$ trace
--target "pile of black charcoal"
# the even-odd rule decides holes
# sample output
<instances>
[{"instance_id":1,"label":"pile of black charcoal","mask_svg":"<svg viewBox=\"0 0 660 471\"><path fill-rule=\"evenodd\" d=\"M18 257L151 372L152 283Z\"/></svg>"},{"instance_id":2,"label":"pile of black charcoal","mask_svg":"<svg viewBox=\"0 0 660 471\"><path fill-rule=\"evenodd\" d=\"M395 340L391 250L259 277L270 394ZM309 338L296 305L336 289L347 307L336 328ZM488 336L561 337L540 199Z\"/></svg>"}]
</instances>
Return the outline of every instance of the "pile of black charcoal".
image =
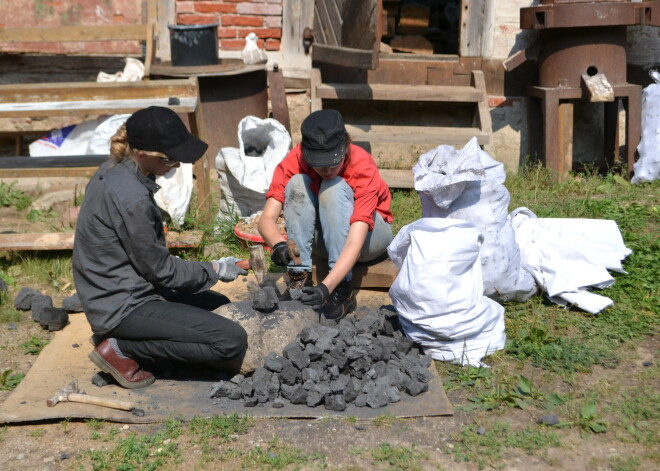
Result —
<instances>
[{"instance_id":1,"label":"pile of black charcoal","mask_svg":"<svg viewBox=\"0 0 660 471\"><path fill-rule=\"evenodd\" d=\"M302 404L312 407L324 406L327 410L342 411L351 403L357 407L379 408L401 400L401 394L416 396L428 390L431 374L429 368L433 358L425 354L402 333L396 315L386 308L377 311L362 311L355 317L345 317L334 327L317 324L303 329L296 339L284 348L282 356L272 353L267 356L262 367L257 368L251 376L236 375L229 380L217 382L211 390L210 398L226 398L243 401L245 407L252 407L270 402L271 407L278 408L284 407L286 400L292 404Z\"/></svg>"}]
</instances>

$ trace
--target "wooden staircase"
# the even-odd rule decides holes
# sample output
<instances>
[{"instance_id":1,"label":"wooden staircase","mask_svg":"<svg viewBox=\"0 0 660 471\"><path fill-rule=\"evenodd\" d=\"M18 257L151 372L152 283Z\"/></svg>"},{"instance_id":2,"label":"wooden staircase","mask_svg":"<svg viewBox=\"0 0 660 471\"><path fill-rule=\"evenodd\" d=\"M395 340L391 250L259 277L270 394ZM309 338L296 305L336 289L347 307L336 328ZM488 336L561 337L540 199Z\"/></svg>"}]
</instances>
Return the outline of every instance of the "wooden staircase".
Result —
<instances>
[{"instance_id":1,"label":"wooden staircase","mask_svg":"<svg viewBox=\"0 0 660 471\"><path fill-rule=\"evenodd\" d=\"M462 146L475 135L480 145L488 144L490 140L491 126L484 76L482 70L471 70L470 85L446 85L367 83L323 83L321 79L321 71L315 67L311 73L311 111L334 107L339 102L367 103L372 102L419 103L468 106L471 114L469 122L453 123L449 126L439 125L410 124L410 118L405 124L392 117L387 124L375 123L366 125L364 119L352 121L351 115L344 114L346 128L354 143L384 143L418 144L435 147L442 144ZM413 188L413 179L411 170L381 169L381 174L391 188Z\"/></svg>"}]
</instances>

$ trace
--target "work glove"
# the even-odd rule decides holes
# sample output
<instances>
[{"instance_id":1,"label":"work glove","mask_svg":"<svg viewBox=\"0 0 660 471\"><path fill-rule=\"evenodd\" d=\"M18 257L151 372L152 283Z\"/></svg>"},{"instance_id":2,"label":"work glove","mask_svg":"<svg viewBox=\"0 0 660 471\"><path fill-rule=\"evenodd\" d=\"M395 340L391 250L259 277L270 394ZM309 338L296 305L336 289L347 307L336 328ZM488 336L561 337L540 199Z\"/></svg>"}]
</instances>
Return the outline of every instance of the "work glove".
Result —
<instances>
[{"instance_id":1,"label":"work glove","mask_svg":"<svg viewBox=\"0 0 660 471\"><path fill-rule=\"evenodd\" d=\"M288 247L286 241L281 241L273 246L271 257L272 262L280 266L286 267L292 259L289 253Z\"/></svg>"},{"instance_id":2,"label":"work glove","mask_svg":"<svg viewBox=\"0 0 660 471\"><path fill-rule=\"evenodd\" d=\"M322 283L320 283L316 286L302 288L303 296L299 299L303 304L311 306L315 309L319 309L328 298L330 294L327 286Z\"/></svg>"},{"instance_id":3,"label":"work glove","mask_svg":"<svg viewBox=\"0 0 660 471\"><path fill-rule=\"evenodd\" d=\"M244 276L248 274L247 270L240 267L235 263L242 261L238 258L234 257L226 257L212 261L217 274L218 274L220 281L227 282L233 281L239 276Z\"/></svg>"}]
</instances>

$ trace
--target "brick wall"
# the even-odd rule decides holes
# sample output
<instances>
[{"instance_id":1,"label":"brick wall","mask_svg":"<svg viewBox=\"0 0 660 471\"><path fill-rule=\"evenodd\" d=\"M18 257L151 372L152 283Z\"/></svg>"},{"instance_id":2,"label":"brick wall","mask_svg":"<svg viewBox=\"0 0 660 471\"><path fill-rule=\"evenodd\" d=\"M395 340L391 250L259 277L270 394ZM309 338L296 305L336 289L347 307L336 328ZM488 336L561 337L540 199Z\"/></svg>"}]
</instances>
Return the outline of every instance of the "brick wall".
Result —
<instances>
[{"instance_id":1,"label":"brick wall","mask_svg":"<svg viewBox=\"0 0 660 471\"><path fill-rule=\"evenodd\" d=\"M282 0L176 0L176 12L177 24L185 25L219 23L218 32L219 46L221 50L231 51L242 50L245 44L244 38L252 31L258 36L259 46L269 51L279 51L282 34Z\"/></svg>"}]
</instances>

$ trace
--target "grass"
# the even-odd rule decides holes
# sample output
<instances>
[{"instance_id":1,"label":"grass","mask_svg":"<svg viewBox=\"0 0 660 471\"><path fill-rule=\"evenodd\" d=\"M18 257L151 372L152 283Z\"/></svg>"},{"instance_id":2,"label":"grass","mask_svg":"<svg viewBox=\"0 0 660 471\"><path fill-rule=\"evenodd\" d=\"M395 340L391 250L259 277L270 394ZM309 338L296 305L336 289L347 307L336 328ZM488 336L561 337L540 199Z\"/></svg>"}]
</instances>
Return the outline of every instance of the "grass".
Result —
<instances>
[{"instance_id":1,"label":"grass","mask_svg":"<svg viewBox=\"0 0 660 471\"><path fill-rule=\"evenodd\" d=\"M4 182L0 182L0 206L5 207L13 207L19 211L26 209L32 202L32 199L22 191L15 188L16 182L13 182L8 184Z\"/></svg>"},{"instance_id":2,"label":"grass","mask_svg":"<svg viewBox=\"0 0 660 471\"><path fill-rule=\"evenodd\" d=\"M241 451L229 450L226 454L228 458L237 458L241 460L244 469L254 469L277 470L286 469L292 467L295 469L310 462L316 463L318 467L325 467L324 463L326 459L325 455L317 453L308 453L300 449L282 443L278 437L274 437L265 447L257 446L247 451Z\"/></svg>"},{"instance_id":3,"label":"grass","mask_svg":"<svg viewBox=\"0 0 660 471\"><path fill-rule=\"evenodd\" d=\"M372 464L385 463L390 466L388 469L400 471L414 471L422 469L418 461L427 460L429 456L425 453L416 451L414 443L411 447L392 445L388 443L381 443L379 446L371 450Z\"/></svg>"},{"instance_id":4,"label":"grass","mask_svg":"<svg viewBox=\"0 0 660 471\"><path fill-rule=\"evenodd\" d=\"M515 430L507 423L497 422L483 432L476 424L463 427L461 431L451 437L455 444L453 448L449 447L447 452L451 454L456 462L472 462L480 469L488 466L497 469L502 469L504 465L503 460L506 449L519 449L530 455L539 453L551 447L561 446L561 441L557 432L539 427L531 427Z\"/></svg>"}]
</instances>

